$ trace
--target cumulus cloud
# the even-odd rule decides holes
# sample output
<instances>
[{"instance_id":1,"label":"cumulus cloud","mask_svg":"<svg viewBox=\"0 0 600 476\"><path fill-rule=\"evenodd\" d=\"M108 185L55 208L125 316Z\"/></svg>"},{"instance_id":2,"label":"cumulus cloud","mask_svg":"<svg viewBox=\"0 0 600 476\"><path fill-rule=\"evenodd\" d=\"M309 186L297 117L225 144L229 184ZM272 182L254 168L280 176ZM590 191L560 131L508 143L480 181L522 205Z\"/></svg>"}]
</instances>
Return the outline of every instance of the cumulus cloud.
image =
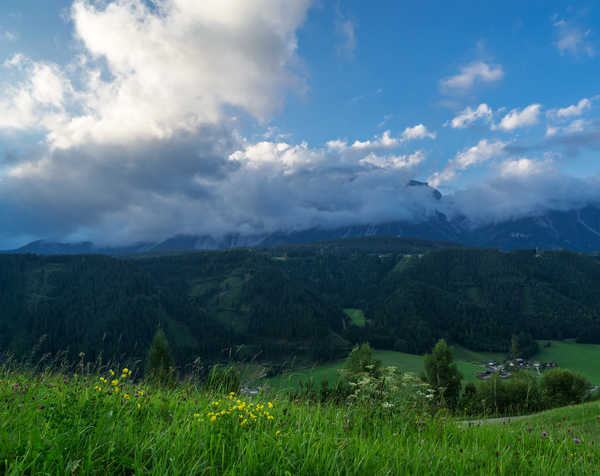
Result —
<instances>
[{"instance_id":1,"label":"cumulus cloud","mask_svg":"<svg viewBox=\"0 0 600 476\"><path fill-rule=\"evenodd\" d=\"M47 127L49 144L56 147L67 148L87 143L120 143L134 140L165 139L182 130L193 131L202 125L220 123L227 118L227 108L239 108L259 119L265 119L280 105L284 91L302 81L293 72L293 65L296 60L296 30L303 21L308 7L308 0L298 0L282 3L275 0L257 0L250 2L237 0L217 1L174 0L159 3L155 9L142 0L116 0L112 2L94 4L84 0L77 0L72 4L71 15L76 35L83 47L82 56L70 65L69 73L75 83L80 85L66 108L69 114ZM33 79L32 74L27 74L22 84L2 96L4 108L27 112L36 106L27 104L37 101L29 84ZM33 62L32 70L41 70L46 65ZM21 119L22 127L29 127L29 120ZM45 118L41 110L35 115ZM55 66L54 76L60 76Z\"/></svg>"},{"instance_id":2,"label":"cumulus cloud","mask_svg":"<svg viewBox=\"0 0 600 476\"><path fill-rule=\"evenodd\" d=\"M17 53L3 63L3 67L9 73L15 73L24 76L24 80L16 85L5 84L0 97L0 129L17 129L38 128L51 129L58 126L66 120L65 109L65 102L68 96L72 95L72 88L70 83L56 64L42 62L34 62Z\"/></svg>"},{"instance_id":3,"label":"cumulus cloud","mask_svg":"<svg viewBox=\"0 0 600 476\"><path fill-rule=\"evenodd\" d=\"M377 135L372 139L362 141L356 140L350 144L345 140L337 139L328 141L326 144L329 149L333 151L359 151L357 152L374 151L384 149L393 149L398 147L403 143L414 140L429 138L435 140L436 134L430 131L422 124L418 124L414 126L406 128L399 137L393 137L390 130L384 131L381 135Z\"/></svg>"},{"instance_id":4,"label":"cumulus cloud","mask_svg":"<svg viewBox=\"0 0 600 476\"><path fill-rule=\"evenodd\" d=\"M422 124L418 124L412 127L408 127L403 131L402 135L402 139L406 141L407 140L422 139L426 138L435 139L436 137L436 133L430 131Z\"/></svg>"},{"instance_id":5,"label":"cumulus cloud","mask_svg":"<svg viewBox=\"0 0 600 476\"><path fill-rule=\"evenodd\" d=\"M453 128L466 128L479 120L490 121L492 117L492 110L486 103L482 103L474 110L470 107L466 108L445 125L449 125Z\"/></svg>"},{"instance_id":6,"label":"cumulus cloud","mask_svg":"<svg viewBox=\"0 0 600 476\"><path fill-rule=\"evenodd\" d=\"M577 104L562 108L556 109L552 109L547 112L547 117L555 119L568 119L574 117L580 116L585 112L591 109L592 104L591 100L587 98L582 98Z\"/></svg>"},{"instance_id":7,"label":"cumulus cloud","mask_svg":"<svg viewBox=\"0 0 600 476\"><path fill-rule=\"evenodd\" d=\"M561 126L557 125L548 125L546 132L546 137L551 137L557 135L557 134L570 135L584 132L593 126L593 122L583 119L577 119L570 122L569 124Z\"/></svg>"},{"instance_id":8,"label":"cumulus cloud","mask_svg":"<svg viewBox=\"0 0 600 476\"><path fill-rule=\"evenodd\" d=\"M414 167L424 161L426 157L423 151L419 150L411 154L397 155L381 156L371 153L360 161L361 164L369 164L382 169L401 169Z\"/></svg>"},{"instance_id":9,"label":"cumulus cloud","mask_svg":"<svg viewBox=\"0 0 600 476\"><path fill-rule=\"evenodd\" d=\"M589 29L585 29L579 26L572 21L561 19L554 22L554 26L556 30L557 39L555 45L561 55L570 54L576 56L585 55L591 57L595 56L595 49L593 44L590 39L592 31Z\"/></svg>"},{"instance_id":10,"label":"cumulus cloud","mask_svg":"<svg viewBox=\"0 0 600 476\"><path fill-rule=\"evenodd\" d=\"M444 92L465 92L471 89L477 82L486 83L495 82L501 80L504 76L503 68L499 65L491 65L482 61L478 61L470 64L461 68L459 73L453 76L443 79L440 83L441 87Z\"/></svg>"},{"instance_id":11,"label":"cumulus cloud","mask_svg":"<svg viewBox=\"0 0 600 476\"><path fill-rule=\"evenodd\" d=\"M488 139L482 139L475 145L458 153L454 158L450 160L446 166L442 171L434 173L428 180L431 185L436 187L443 183L450 181L455 178L458 172L500 156L504 153L506 143L501 141L488 142Z\"/></svg>"},{"instance_id":12,"label":"cumulus cloud","mask_svg":"<svg viewBox=\"0 0 600 476\"><path fill-rule=\"evenodd\" d=\"M553 163L552 159L537 160L528 158L521 158L517 159L510 159L501 163L499 167L499 173L501 177L516 177L525 178L544 173L550 169Z\"/></svg>"},{"instance_id":13,"label":"cumulus cloud","mask_svg":"<svg viewBox=\"0 0 600 476\"><path fill-rule=\"evenodd\" d=\"M493 129L500 129L506 131L512 131L518 128L535 125L539 122L539 117L542 106L539 104L532 104L521 110L516 108L511 110L510 112L503 117L499 125L493 127Z\"/></svg>"}]
</instances>

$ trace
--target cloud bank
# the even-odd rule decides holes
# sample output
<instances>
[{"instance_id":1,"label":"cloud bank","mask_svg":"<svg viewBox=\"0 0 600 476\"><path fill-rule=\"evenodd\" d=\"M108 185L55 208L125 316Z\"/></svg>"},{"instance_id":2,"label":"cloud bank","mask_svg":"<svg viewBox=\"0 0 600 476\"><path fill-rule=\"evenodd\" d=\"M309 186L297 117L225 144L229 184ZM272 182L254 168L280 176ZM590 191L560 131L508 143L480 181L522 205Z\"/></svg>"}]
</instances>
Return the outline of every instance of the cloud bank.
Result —
<instances>
[{"instance_id":1,"label":"cloud bank","mask_svg":"<svg viewBox=\"0 0 600 476\"><path fill-rule=\"evenodd\" d=\"M510 150L511 143L503 134L539 122L542 105L535 104L508 112L494 131L503 137L480 138L458 152L434 174L428 162L439 133L415 120L371 137L333 138L322 145L294 143L268 121L284 104L286 95L307 88L298 54L297 35L312 3L308 0L163 0L151 3L141 0L90 1L75 0L69 12L79 49L67 66L14 54L1 64L6 82L0 85L0 135L30 142L33 135L39 142L5 156L0 166L0 241L31 238L67 240L89 239L101 244L118 244L142 240L160 240L179 233L192 234L256 233L407 219L424 220L438 209L492 220L509 212L495 200L507 200L519 213L534 209L541 203L553 203L549 194L558 191L558 198L575 203L593 187L577 185L571 197L558 185L560 177L551 159L525 156ZM567 147L597 147L599 141L594 126L579 117L591 107L588 99L547 114L557 132L546 140ZM490 181L462 190L440 204L425 187L407 187L408 180L429 175L432 186L449 184L464 171L487 163L493 174ZM449 94L462 94L480 83L495 83L504 77L503 67L477 61L461 68L458 74L441 80L442 89ZM467 107L449 122L452 130L466 128L478 121L491 125L493 109L484 102L474 109ZM243 124L249 122L266 130L260 141L243 136ZM352 40L354 27L343 31Z\"/></svg>"}]
</instances>

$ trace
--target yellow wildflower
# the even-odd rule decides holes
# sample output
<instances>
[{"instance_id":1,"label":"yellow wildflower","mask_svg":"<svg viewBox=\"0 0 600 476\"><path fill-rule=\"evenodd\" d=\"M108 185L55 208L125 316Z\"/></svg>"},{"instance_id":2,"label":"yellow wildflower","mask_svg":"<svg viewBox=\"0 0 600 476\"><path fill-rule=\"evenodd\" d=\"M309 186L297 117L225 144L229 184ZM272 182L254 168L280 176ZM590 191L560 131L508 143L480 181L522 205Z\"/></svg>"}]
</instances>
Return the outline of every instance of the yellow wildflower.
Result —
<instances>
[{"instance_id":1,"label":"yellow wildflower","mask_svg":"<svg viewBox=\"0 0 600 476\"><path fill-rule=\"evenodd\" d=\"M140 403L137 403L137 408L140 409L141 407Z\"/></svg>"},{"instance_id":2,"label":"yellow wildflower","mask_svg":"<svg viewBox=\"0 0 600 476\"><path fill-rule=\"evenodd\" d=\"M279 430L278 429L275 433L275 435L276 437L280 435L281 431Z\"/></svg>"},{"instance_id":3,"label":"yellow wildflower","mask_svg":"<svg viewBox=\"0 0 600 476\"><path fill-rule=\"evenodd\" d=\"M113 386L117 386L119 384L119 380L115 379L111 381L111 383Z\"/></svg>"},{"instance_id":4,"label":"yellow wildflower","mask_svg":"<svg viewBox=\"0 0 600 476\"><path fill-rule=\"evenodd\" d=\"M122 371L123 374L127 374L129 371L129 369L128 368L124 368Z\"/></svg>"},{"instance_id":5,"label":"yellow wildflower","mask_svg":"<svg viewBox=\"0 0 600 476\"><path fill-rule=\"evenodd\" d=\"M211 422L215 422L217 418L217 417L218 416L215 415L211 416L210 420Z\"/></svg>"},{"instance_id":6,"label":"yellow wildflower","mask_svg":"<svg viewBox=\"0 0 600 476\"><path fill-rule=\"evenodd\" d=\"M199 418L200 416L200 414L198 413L194 413L194 418Z\"/></svg>"},{"instance_id":7,"label":"yellow wildflower","mask_svg":"<svg viewBox=\"0 0 600 476\"><path fill-rule=\"evenodd\" d=\"M114 391L115 393L119 393L119 387L114 387Z\"/></svg>"},{"instance_id":8,"label":"yellow wildflower","mask_svg":"<svg viewBox=\"0 0 600 476\"><path fill-rule=\"evenodd\" d=\"M111 376L114 376L115 374L115 372L111 369L110 368L109 372Z\"/></svg>"},{"instance_id":9,"label":"yellow wildflower","mask_svg":"<svg viewBox=\"0 0 600 476\"><path fill-rule=\"evenodd\" d=\"M269 403L267 404L269 409L272 409L273 408L273 404L271 402L267 402Z\"/></svg>"}]
</instances>

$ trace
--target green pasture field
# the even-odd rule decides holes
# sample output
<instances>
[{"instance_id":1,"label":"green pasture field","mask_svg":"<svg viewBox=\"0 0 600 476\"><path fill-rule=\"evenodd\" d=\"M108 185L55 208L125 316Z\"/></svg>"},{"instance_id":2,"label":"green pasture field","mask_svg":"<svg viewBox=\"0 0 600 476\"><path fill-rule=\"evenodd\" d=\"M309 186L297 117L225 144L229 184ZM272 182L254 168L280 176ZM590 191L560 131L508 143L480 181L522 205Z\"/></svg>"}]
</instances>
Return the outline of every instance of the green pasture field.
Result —
<instances>
[{"instance_id":1,"label":"green pasture field","mask_svg":"<svg viewBox=\"0 0 600 476\"><path fill-rule=\"evenodd\" d=\"M338 370L344 367L344 359L335 362L291 371L266 380L269 387L273 389L297 388L300 381L305 382L312 381L314 385L320 385L322 380L326 380L331 385L335 384L339 376ZM476 371L481 369L490 360L503 359L505 354L474 352L458 346L455 350L457 365L464 377L463 382L477 382ZM385 350L378 350L373 352L375 358L381 360L383 367L394 366L405 372L411 372L419 376L424 370L424 356Z\"/></svg>"},{"instance_id":2,"label":"green pasture field","mask_svg":"<svg viewBox=\"0 0 600 476\"><path fill-rule=\"evenodd\" d=\"M183 383L172 389L152 387L119 374L85 375L39 373L3 370L0 379L0 474L13 475L32 474L231 475L345 475L438 474L451 475L479 474L508 475L551 474L596 475L600 466L600 404L596 402L554 410L514 421L469 426L444 412L398 411L377 405L349 404L338 405L286 400L285 395L273 396L216 395L203 392L190 383Z\"/></svg>"}]
</instances>

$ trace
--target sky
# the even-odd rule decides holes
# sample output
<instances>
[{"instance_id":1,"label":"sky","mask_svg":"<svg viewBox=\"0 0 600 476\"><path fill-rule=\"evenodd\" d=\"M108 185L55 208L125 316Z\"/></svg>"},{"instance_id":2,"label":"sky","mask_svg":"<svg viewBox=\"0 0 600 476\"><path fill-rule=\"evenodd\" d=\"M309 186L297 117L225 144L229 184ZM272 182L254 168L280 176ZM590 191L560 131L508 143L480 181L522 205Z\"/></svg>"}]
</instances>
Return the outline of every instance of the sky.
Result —
<instances>
[{"instance_id":1,"label":"sky","mask_svg":"<svg viewBox=\"0 0 600 476\"><path fill-rule=\"evenodd\" d=\"M178 234L260 233L400 220L424 220L438 209L450 216L465 216L475 225L600 202L600 81L600 6L595 2L510 1L496 2L280 0L3 0L0 4L0 248L16 247L36 239L122 244L138 241L157 241ZM427 182L445 195L439 203L425 190L405 186L411 178Z\"/></svg>"}]
</instances>

